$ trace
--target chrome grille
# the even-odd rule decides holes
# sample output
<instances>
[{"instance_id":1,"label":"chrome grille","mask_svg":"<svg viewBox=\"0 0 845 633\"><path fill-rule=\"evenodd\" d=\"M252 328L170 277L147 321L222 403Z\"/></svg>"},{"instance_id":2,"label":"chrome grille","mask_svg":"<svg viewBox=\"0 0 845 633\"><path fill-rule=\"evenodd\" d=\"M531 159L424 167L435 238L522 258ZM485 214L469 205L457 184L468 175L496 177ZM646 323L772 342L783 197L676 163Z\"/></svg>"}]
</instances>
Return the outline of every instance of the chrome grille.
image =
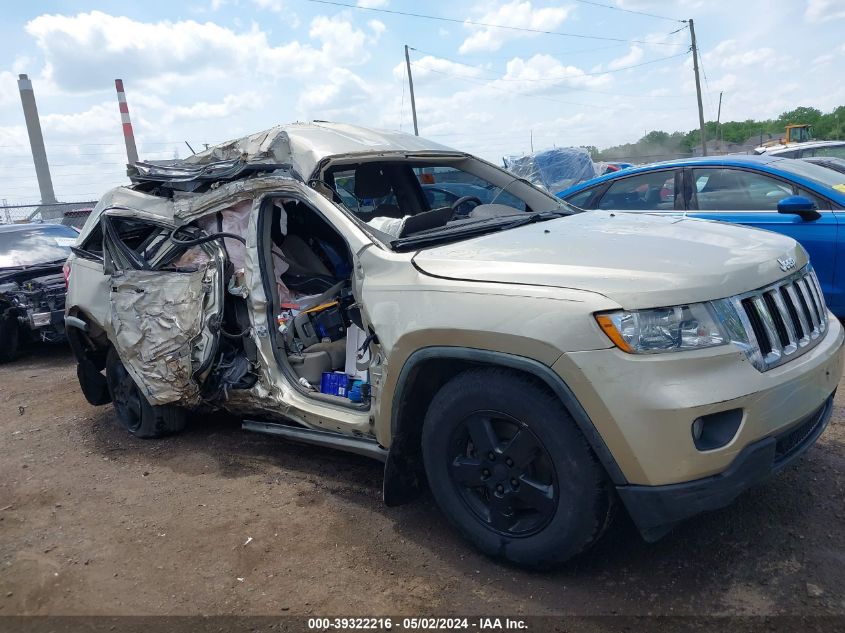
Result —
<instances>
[{"instance_id":1,"label":"chrome grille","mask_svg":"<svg viewBox=\"0 0 845 633\"><path fill-rule=\"evenodd\" d=\"M807 266L800 271L776 283L758 290L735 297L731 300L742 322L749 341L758 351L749 350L752 363L763 372L798 357L816 345L823 337L827 329L827 311L819 283L811 267Z\"/></svg>"}]
</instances>

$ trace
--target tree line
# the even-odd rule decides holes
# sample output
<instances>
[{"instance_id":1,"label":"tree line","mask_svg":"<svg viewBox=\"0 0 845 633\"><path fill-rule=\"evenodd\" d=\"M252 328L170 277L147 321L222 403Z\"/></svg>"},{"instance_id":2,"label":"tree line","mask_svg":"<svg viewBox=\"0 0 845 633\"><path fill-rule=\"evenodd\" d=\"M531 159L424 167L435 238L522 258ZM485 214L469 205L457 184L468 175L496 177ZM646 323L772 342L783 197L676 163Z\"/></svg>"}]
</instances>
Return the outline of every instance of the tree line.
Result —
<instances>
[{"instance_id":1,"label":"tree line","mask_svg":"<svg viewBox=\"0 0 845 633\"><path fill-rule=\"evenodd\" d=\"M784 133L786 124L811 124L813 138L822 140L835 139L845 139L845 106L839 106L827 114L813 107L802 106L783 113L776 119L762 120L728 121L720 124L714 121L709 121L705 123L706 136L708 140L720 139L726 143L744 143L750 139L763 137L764 142L771 135L780 135ZM700 130L697 128L687 132L677 132L651 131L634 143L623 144L600 150L594 146L585 146L594 161L631 160L669 155L686 156L692 155L693 148L700 145Z\"/></svg>"}]
</instances>

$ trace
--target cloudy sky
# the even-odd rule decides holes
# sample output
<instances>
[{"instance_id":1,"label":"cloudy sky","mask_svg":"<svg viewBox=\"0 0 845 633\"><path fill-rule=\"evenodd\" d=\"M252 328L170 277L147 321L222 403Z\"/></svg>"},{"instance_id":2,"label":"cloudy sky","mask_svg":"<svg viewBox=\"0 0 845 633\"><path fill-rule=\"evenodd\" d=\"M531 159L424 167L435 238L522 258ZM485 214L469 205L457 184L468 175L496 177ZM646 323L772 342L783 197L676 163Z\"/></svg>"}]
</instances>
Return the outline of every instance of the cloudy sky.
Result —
<instances>
[{"instance_id":1,"label":"cloudy sky","mask_svg":"<svg viewBox=\"0 0 845 633\"><path fill-rule=\"evenodd\" d=\"M678 19L694 18L702 56L705 117L715 120L719 91L724 91L722 120L770 117L802 104L826 110L845 103L842 62L845 57L845 0L449 0L345 0L318 2L312 0L54 1L6 3L0 33L0 198L13 203L37 202L38 196L16 82L18 73L30 74L37 99L56 191L59 200L95 199L105 188L125 182L125 156L113 79L123 77L141 158L185 157L187 140L195 149L285 122L318 118L413 132L402 46L410 45L420 133L442 143L475 152L491 160L528 151L532 136L535 149L565 145L609 145L633 141L651 129L686 130L698 126L688 31ZM432 20L389 12L413 12L446 19Z\"/></svg>"}]
</instances>

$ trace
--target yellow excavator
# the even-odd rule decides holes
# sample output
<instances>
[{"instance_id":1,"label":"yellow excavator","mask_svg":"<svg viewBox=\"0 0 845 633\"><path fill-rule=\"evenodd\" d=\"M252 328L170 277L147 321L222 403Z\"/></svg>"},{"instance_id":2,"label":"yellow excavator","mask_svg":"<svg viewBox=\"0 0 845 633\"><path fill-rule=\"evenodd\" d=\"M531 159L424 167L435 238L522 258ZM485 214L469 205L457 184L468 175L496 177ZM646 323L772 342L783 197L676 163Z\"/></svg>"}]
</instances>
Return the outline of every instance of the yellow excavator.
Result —
<instances>
[{"instance_id":1,"label":"yellow excavator","mask_svg":"<svg viewBox=\"0 0 845 633\"><path fill-rule=\"evenodd\" d=\"M812 126L808 124L792 124L785 127L785 136L781 139L774 139L764 142L761 147L769 147L777 145L785 145L793 143L800 143L812 140Z\"/></svg>"}]
</instances>

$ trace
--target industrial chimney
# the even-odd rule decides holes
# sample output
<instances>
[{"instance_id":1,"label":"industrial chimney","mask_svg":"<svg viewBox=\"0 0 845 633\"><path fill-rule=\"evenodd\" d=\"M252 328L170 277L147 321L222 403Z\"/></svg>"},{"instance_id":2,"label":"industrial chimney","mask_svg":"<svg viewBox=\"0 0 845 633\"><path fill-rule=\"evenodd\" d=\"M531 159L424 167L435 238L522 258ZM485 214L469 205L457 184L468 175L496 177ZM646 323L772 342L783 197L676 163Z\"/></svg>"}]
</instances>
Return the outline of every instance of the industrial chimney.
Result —
<instances>
[{"instance_id":1,"label":"industrial chimney","mask_svg":"<svg viewBox=\"0 0 845 633\"><path fill-rule=\"evenodd\" d=\"M128 164L133 165L138 162L138 157L133 130L130 118L122 79L115 79L115 86L116 88L124 135Z\"/></svg>"},{"instance_id":2,"label":"industrial chimney","mask_svg":"<svg viewBox=\"0 0 845 633\"><path fill-rule=\"evenodd\" d=\"M41 203L45 205L56 203L43 137L33 90L31 82L26 74L19 74L18 83L24 115L41 197Z\"/></svg>"}]
</instances>

